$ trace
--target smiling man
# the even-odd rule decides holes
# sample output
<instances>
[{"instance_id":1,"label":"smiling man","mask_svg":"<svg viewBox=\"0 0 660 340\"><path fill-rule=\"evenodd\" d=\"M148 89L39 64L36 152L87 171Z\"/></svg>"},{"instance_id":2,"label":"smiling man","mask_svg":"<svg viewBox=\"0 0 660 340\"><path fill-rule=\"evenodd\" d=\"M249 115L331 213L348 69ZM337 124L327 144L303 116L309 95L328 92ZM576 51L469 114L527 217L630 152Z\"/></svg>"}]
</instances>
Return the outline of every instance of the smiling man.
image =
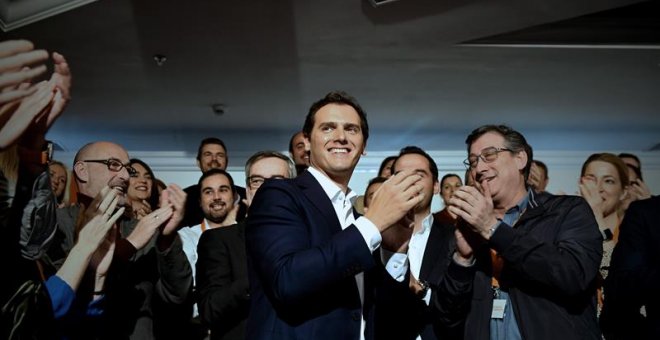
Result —
<instances>
[{"instance_id":1,"label":"smiling man","mask_svg":"<svg viewBox=\"0 0 660 340\"><path fill-rule=\"evenodd\" d=\"M373 286L377 268L372 253L378 249L382 240L381 233L393 225L424 198L418 175L405 170L384 183L374 195L366 216L356 217L351 203L357 195L347 186L360 156L365 152L369 131L366 115L355 99L343 92L331 92L311 106L303 127L306 147L310 152L310 167L294 180L285 179L265 182L254 197L249 214L246 236L250 273L251 307L247 328L247 339L373 339Z\"/></svg>"},{"instance_id":2,"label":"smiling man","mask_svg":"<svg viewBox=\"0 0 660 340\"><path fill-rule=\"evenodd\" d=\"M170 308L182 308L189 295L192 284L191 270L183 252L181 241L175 230L183 218L183 212L186 196L182 189L175 185L169 185L161 195L161 207L140 219L120 219L116 226L117 237L105 291L94 293L105 295L107 300L100 324L94 330L104 339L126 339L130 338L153 339L157 331L166 331L154 327L154 319L162 316L152 307L157 303L161 311ZM128 153L121 145L108 142L93 142L82 147L74 158L73 173L78 189L78 204L57 210L58 229L48 253L49 258L57 269L63 263L74 245L78 226L85 225L88 220L103 212L103 200L102 189L107 186L118 193L119 200L118 207L125 205L130 173L134 171L130 166ZM165 323L159 325L170 326Z\"/></svg>"},{"instance_id":3,"label":"smiling man","mask_svg":"<svg viewBox=\"0 0 660 340\"><path fill-rule=\"evenodd\" d=\"M464 339L514 340L519 339L601 339L596 314L596 280L602 254L602 240L593 214L585 199L575 196L554 196L546 193L538 194L526 184L532 161L532 148L520 133L506 126L498 125L486 125L474 130L467 138L468 156L465 162L476 185L457 188L449 202L449 210L459 216L456 251L443 279L435 282L434 306L438 309L440 326L459 327L464 324Z\"/></svg>"}]
</instances>

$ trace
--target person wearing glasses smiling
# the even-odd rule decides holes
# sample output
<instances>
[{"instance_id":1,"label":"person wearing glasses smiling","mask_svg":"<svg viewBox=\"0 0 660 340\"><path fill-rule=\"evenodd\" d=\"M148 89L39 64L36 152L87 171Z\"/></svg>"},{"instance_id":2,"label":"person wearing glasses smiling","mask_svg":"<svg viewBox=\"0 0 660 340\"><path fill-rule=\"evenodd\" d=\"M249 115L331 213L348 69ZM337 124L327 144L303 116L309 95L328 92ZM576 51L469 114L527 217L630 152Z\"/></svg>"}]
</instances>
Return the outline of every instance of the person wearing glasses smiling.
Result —
<instances>
[{"instance_id":1,"label":"person wearing glasses smiling","mask_svg":"<svg viewBox=\"0 0 660 340\"><path fill-rule=\"evenodd\" d=\"M531 147L520 133L504 125L487 125L476 129L467 138L469 157L464 161L475 181L474 186L464 186L458 189L449 201L449 209L460 218L455 236L456 248L444 277L431 284L434 289L433 305L438 315L436 322L442 327L463 328L464 339L601 339L596 316L596 281L602 255L602 238L590 206L581 196L555 196L545 193L537 194L526 183L533 156Z\"/></svg>"},{"instance_id":2,"label":"person wearing glasses smiling","mask_svg":"<svg viewBox=\"0 0 660 340\"><path fill-rule=\"evenodd\" d=\"M197 272L196 276L198 305L201 320L211 331L211 339L245 339L245 325L249 309L249 292L245 238L245 221L225 226L217 220L212 224L220 228L209 229L202 233L197 250ZM244 201L248 206L259 188L264 182L269 180L295 177L295 166L292 160L279 152L269 151L260 151L251 156L248 160L245 167L247 197ZM227 194L224 199L221 192L214 193L205 180L200 180L202 195L200 199L207 220L213 215L208 202L221 201L233 201L233 193L230 189L234 182L224 182ZM235 209L231 219L235 219Z\"/></svg>"},{"instance_id":3,"label":"person wearing glasses smiling","mask_svg":"<svg viewBox=\"0 0 660 340\"><path fill-rule=\"evenodd\" d=\"M106 339L126 339L130 338L153 339L160 328L155 327L154 319L161 317L159 312L182 306L189 296L192 285L191 269L182 248L182 242L175 231L183 218L186 195L180 187L172 184L160 196L161 207L144 216L140 220L123 218L116 222L117 233L111 267L107 274L105 289L101 291L86 292L94 298L100 295L105 296L106 306L98 327L90 331ZM130 166L128 153L121 145L102 141L87 144L80 149L74 158L73 175L78 187L78 204L57 210L58 229L47 255L58 269L74 245L80 226L101 213L109 195L117 196L117 208L128 205L126 196L130 176L135 170Z\"/></svg>"}]
</instances>

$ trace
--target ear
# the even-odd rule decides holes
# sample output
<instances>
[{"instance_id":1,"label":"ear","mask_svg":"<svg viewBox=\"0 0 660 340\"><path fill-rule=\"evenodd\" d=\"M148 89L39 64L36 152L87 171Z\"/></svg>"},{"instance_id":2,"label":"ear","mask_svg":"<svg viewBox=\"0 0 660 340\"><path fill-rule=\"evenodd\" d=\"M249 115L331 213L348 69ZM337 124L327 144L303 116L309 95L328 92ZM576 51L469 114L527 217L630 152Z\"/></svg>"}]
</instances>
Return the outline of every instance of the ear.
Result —
<instances>
[{"instance_id":1,"label":"ear","mask_svg":"<svg viewBox=\"0 0 660 340\"><path fill-rule=\"evenodd\" d=\"M367 149L367 143L365 142L363 146L363 149L361 154L363 155L361 156L366 156L367 154L366 147Z\"/></svg>"},{"instance_id":2,"label":"ear","mask_svg":"<svg viewBox=\"0 0 660 340\"><path fill-rule=\"evenodd\" d=\"M622 193L619 198L620 201L624 201L629 198L630 193L629 191L629 187L631 186L627 186L623 189Z\"/></svg>"},{"instance_id":3,"label":"ear","mask_svg":"<svg viewBox=\"0 0 660 340\"><path fill-rule=\"evenodd\" d=\"M526 165L527 165L528 157L527 153L524 151L519 151L514 157L515 160L519 171L523 171Z\"/></svg>"},{"instance_id":4,"label":"ear","mask_svg":"<svg viewBox=\"0 0 660 340\"><path fill-rule=\"evenodd\" d=\"M433 193L434 195L439 193L440 191L440 185L439 181L436 180L434 183L433 188Z\"/></svg>"},{"instance_id":5,"label":"ear","mask_svg":"<svg viewBox=\"0 0 660 340\"><path fill-rule=\"evenodd\" d=\"M196 163L199 169L202 169L201 164L199 158L198 160L197 158Z\"/></svg>"},{"instance_id":6,"label":"ear","mask_svg":"<svg viewBox=\"0 0 660 340\"><path fill-rule=\"evenodd\" d=\"M85 183L89 181L89 174L88 169L85 163L81 161L79 161L74 164L73 171L73 173L77 180L83 183Z\"/></svg>"}]
</instances>

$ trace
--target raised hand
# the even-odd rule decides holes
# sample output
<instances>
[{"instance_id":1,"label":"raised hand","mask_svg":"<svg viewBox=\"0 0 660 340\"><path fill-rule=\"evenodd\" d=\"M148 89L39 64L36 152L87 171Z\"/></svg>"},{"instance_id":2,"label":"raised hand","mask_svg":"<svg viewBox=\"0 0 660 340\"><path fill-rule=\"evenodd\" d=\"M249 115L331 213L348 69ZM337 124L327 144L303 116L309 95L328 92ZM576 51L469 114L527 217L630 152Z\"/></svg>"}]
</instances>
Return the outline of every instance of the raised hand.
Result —
<instances>
[{"instance_id":1,"label":"raised hand","mask_svg":"<svg viewBox=\"0 0 660 340\"><path fill-rule=\"evenodd\" d=\"M133 231L125 238L137 249L142 249L156 233L161 225L169 220L173 213L173 209L171 205L167 204L140 219Z\"/></svg>"},{"instance_id":2,"label":"raised hand","mask_svg":"<svg viewBox=\"0 0 660 340\"><path fill-rule=\"evenodd\" d=\"M448 210L457 215L470 225L473 231L481 235L484 239L489 239L491 235L490 229L498 222L494 208L488 182L485 180L480 183L481 191L475 187L467 186L463 186L457 189L449 200Z\"/></svg>"},{"instance_id":3,"label":"raised hand","mask_svg":"<svg viewBox=\"0 0 660 340\"><path fill-rule=\"evenodd\" d=\"M185 204L187 195L177 184L170 184L161 194L161 207L164 204L169 205L172 209L172 215L162 229L162 234L166 236L176 234L178 228L185 214Z\"/></svg>"},{"instance_id":4,"label":"raised hand","mask_svg":"<svg viewBox=\"0 0 660 340\"><path fill-rule=\"evenodd\" d=\"M369 208L364 216L377 226L381 233L386 230L399 221L415 206L424 199L423 186L417 183L422 177L410 171L402 171L392 176L379 187L370 201Z\"/></svg>"},{"instance_id":5,"label":"raised hand","mask_svg":"<svg viewBox=\"0 0 660 340\"><path fill-rule=\"evenodd\" d=\"M34 93L37 89L31 86L20 86L18 85L29 81L47 70L46 66L41 63L48 59L48 53L44 50L34 50L34 46L30 41L24 40L11 40L9 41L0 42L0 106L10 102L18 100ZM28 65L36 65L31 67Z\"/></svg>"}]
</instances>

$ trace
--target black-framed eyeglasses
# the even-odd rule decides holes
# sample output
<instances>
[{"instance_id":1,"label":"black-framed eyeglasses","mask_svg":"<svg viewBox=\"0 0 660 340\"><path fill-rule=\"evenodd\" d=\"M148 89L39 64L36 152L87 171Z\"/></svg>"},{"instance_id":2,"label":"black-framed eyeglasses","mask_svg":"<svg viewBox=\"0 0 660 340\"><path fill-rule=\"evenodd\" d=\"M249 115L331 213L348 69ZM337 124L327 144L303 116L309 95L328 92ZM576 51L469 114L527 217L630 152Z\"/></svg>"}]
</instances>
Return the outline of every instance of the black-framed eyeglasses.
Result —
<instances>
[{"instance_id":1,"label":"black-framed eyeglasses","mask_svg":"<svg viewBox=\"0 0 660 340\"><path fill-rule=\"evenodd\" d=\"M467 159L463 161L464 165L469 169L475 168L477 165L480 159L486 163L490 163L494 161L498 158L498 153L506 151L512 152L513 150L506 148L487 147L489 148L483 149L479 155L470 154Z\"/></svg>"},{"instance_id":2,"label":"black-framed eyeglasses","mask_svg":"<svg viewBox=\"0 0 660 340\"><path fill-rule=\"evenodd\" d=\"M257 175L253 175L253 176L248 177L248 184L251 188L256 190L257 189L263 184L265 180L270 179L282 179L285 177L283 176L277 175L270 177L267 178L262 176Z\"/></svg>"},{"instance_id":3,"label":"black-framed eyeglasses","mask_svg":"<svg viewBox=\"0 0 660 340\"><path fill-rule=\"evenodd\" d=\"M119 160L114 158L110 158L106 160L81 160L84 162L88 162L105 164L109 170L114 172L118 172L125 168L130 176L134 176L137 172L129 163L124 164Z\"/></svg>"}]
</instances>

